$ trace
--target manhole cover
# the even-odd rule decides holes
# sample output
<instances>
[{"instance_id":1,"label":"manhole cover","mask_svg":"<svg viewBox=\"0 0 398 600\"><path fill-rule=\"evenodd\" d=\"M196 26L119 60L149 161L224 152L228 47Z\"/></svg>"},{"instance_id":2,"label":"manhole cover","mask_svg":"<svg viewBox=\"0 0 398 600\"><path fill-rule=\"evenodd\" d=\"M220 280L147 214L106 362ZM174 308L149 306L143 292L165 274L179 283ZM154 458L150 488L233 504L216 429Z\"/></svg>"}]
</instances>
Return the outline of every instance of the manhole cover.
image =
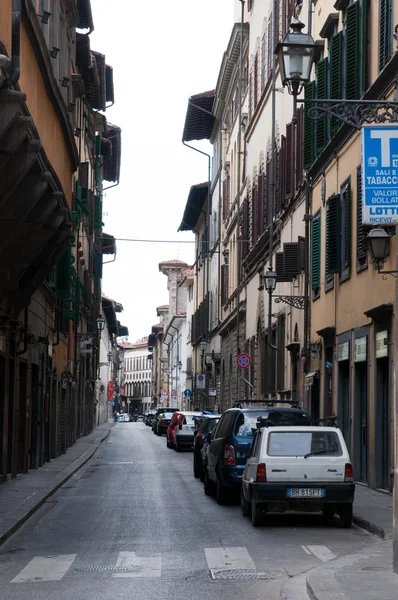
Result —
<instances>
[{"instance_id":1,"label":"manhole cover","mask_svg":"<svg viewBox=\"0 0 398 600\"><path fill-rule=\"evenodd\" d=\"M140 566L120 567L113 566L95 565L85 567L77 568L76 567L75 571L84 572L110 572L108 571L117 572L135 572L140 570Z\"/></svg>"},{"instance_id":2,"label":"manhole cover","mask_svg":"<svg viewBox=\"0 0 398 600\"><path fill-rule=\"evenodd\" d=\"M270 580L275 579L281 576L281 572L273 570L268 571L260 572L253 570L243 569L227 570L223 570L211 569L212 580Z\"/></svg>"},{"instance_id":3,"label":"manhole cover","mask_svg":"<svg viewBox=\"0 0 398 600\"><path fill-rule=\"evenodd\" d=\"M383 571L387 572L392 570L390 567L386 566L375 566L369 565L364 567L360 570L377 572L379 571Z\"/></svg>"}]
</instances>

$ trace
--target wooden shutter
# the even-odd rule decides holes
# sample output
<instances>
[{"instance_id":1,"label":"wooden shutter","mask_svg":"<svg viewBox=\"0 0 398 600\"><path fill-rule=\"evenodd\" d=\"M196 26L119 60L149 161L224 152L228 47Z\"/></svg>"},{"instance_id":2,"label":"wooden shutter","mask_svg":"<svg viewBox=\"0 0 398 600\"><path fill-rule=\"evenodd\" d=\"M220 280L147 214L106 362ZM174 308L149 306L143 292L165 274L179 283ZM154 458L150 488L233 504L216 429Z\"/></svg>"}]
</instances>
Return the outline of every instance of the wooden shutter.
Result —
<instances>
[{"instance_id":1,"label":"wooden shutter","mask_svg":"<svg viewBox=\"0 0 398 600\"><path fill-rule=\"evenodd\" d=\"M298 238L299 252L299 258L298 256L299 264L299 270L301 271L305 271L306 265L305 259L306 257L306 241L304 237L299 236Z\"/></svg>"},{"instance_id":2,"label":"wooden shutter","mask_svg":"<svg viewBox=\"0 0 398 600\"><path fill-rule=\"evenodd\" d=\"M284 268L284 252L280 252L275 254L275 270L277 277L277 281L280 282L288 282L292 281L292 277L287 275L286 274Z\"/></svg>"},{"instance_id":3,"label":"wooden shutter","mask_svg":"<svg viewBox=\"0 0 398 600\"><path fill-rule=\"evenodd\" d=\"M361 33L362 37L361 44L361 89L363 94L368 89L369 81L369 36L370 38L369 29L369 20L370 4L371 0L362 0L361 25Z\"/></svg>"},{"instance_id":4,"label":"wooden shutter","mask_svg":"<svg viewBox=\"0 0 398 600\"><path fill-rule=\"evenodd\" d=\"M281 144L279 164L279 173L280 171L278 190L278 205L280 210L283 210L285 206L286 188L286 158L287 160L286 152L287 154L286 140L285 136L281 136Z\"/></svg>"},{"instance_id":5,"label":"wooden shutter","mask_svg":"<svg viewBox=\"0 0 398 600\"><path fill-rule=\"evenodd\" d=\"M264 35L262 39L261 50L261 92L264 90L265 86L266 63L266 46L265 37Z\"/></svg>"},{"instance_id":6,"label":"wooden shutter","mask_svg":"<svg viewBox=\"0 0 398 600\"><path fill-rule=\"evenodd\" d=\"M285 188L286 200L289 200L293 194L294 188L293 182L294 180L293 174L294 168L294 131L293 124L289 123L286 127L286 167Z\"/></svg>"},{"instance_id":7,"label":"wooden shutter","mask_svg":"<svg viewBox=\"0 0 398 600\"><path fill-rule=\"evenodd\" d=\"M300 107L297 112L296 142L295 171L297 188L299 188L303 181L303 152L304 130L304 111L303 107Z\"/></svg>"},{"instance_id":8,"label":"wooden shutter","mask_svg":"<svg viewBox=\"0 0 398 600\"><path fill-rule=\"evenodd\" d=\"M360 6L359 2L355 2L347 7L346 14L346 29L345 52L346 88L346 99L356 99L360 98L360 76L361 78L360 62L361 58L360 53Z\"/></svg>"},{"instance_id":9,"label":"wooden shutter","mask_svg":"<svg viewBox=\"0 0 398 600\"><path fill-rule=\"evenodd\" d=\"M228 206L227 187L228 183L226 179L223 182L223 197L222 201L223 209L223 220L225 221L227 217L228 213Z\"/></svg>"},{"instance_id":10,"label":"wooden shutter","mask_svg":"<svg viewBox=\"0 0 398 600\"><path fill-rule=\"evenodd\" d=\"M258 230L258 238L263 234L265 228L264 217L264 197L265 181L265 177L264 173L260 173L258 177L258 184L257 188L258 192L257 203L257 212L258 222L257 226Z\"/></svg>"},{"instance_id":11,"label":"wooden shutter","mask_svg":"<svg viewBox=\"0 0 398 600\"><path fill-rule=\"evenodd\" d=\"M272 72L273 58L273 52L272 33L273 17L271 12L271 15L268 20L267 31L267 79L269 78Z\"/></svg>"},{"instance_id":12,"label":"wooden shutter","mask_svg":"<svg viewBox=\"0 0 398 600\"><path fill-rule=\"evenodd\" d=\"M278 150L277 152L276 150L275 161L275 215L278 215L281 209L280 192L280 185L281 181L280 170L280 150Z\"/></svg>"},{"instance_id":13,"label":"wooden shutter","mask_svg":"<svg viewBox=\"0 0 398 600\"><path fill-rule=\"evenodd\" d=\"M254 110L256 109L258 102L258 51L254 59L254 71L253 75L254 79L253 86L253 100Z\"/></svg>"},{"instance_id":14,"label":"wooden shutter","mask_svg":"<svg viewBox=\"0 0 398 600\"><path fill-rule=\"evenodd\" d=\"M249 101L248 99L249 105L249 122L252 116L252 74L250 71L249 78L249 85L248 83L249 91Z\"/></svg>"},{"instance_id":15,"label":"wooden shutter","mask_svg":"<svg viewBox=\"0 0 398 600\"><path fill-rule=\"evenodd\" d=\"M88 197L89 183L89 162L84 162L79 165L79 181L81 189L81 200L87 201Z\"/></svg>"},{"instance_id":16,"label":"wooden shutter","mask_svg":"<svg viewBox=\"0 0 398 600\"><path fill-rule=\"evenodd\" d=\"M304 154L304 168L309 169L313 164L315 157L315 121L309 117L308 112L311 107L310 101L305 107L304 116L304 146L303 150ZM311 100L315 98L316 86L315 81L312 81L304 86L304 100Z\"/></svg>"},{"instance_id":17,"label":"wooden shutter","mask_svg":"<svg viewBox=\"0 0 398 600\"><path fill-rule=\"evenodd\" d=\"M350 268L351 264L351 186L349 181L342 187L340 196L341 210L341 222L340 229L342 237L341 254L341 270Z\"/></svg>"},{"instance_id":18,"label":"wooden shutter","mask_svg":"<svg viewBox=\"0 0 398 600\"><path fill-rule=\"evenodd\" d=\"M339 219L340 195L334 195L327 201L326 210L326 241L325 264L325 269L326 279L330 279L333 274L339 271L340 260L339 259L340 252L339 251L340 242Z\"/></svg>"},{"instance_id":19,"label":"wooden shutter","mask_svg":"<svg viewBox=\"0 0 398 600\"><path fill-rule=\"evenodd\" d=\"M258 201L257 186L253 184L252 189L252 239L253 247L256 243L258 238Z\"/></svg>"},{"instance_id":20,"label":"wooden shutter","mask_svg":"<svg viewBox=\"0 0 398 600\"><path fill-rule=\"evenodd\" d=\"M250 230L250 221L249 206L249 202L247 198L243 201L242 208L243 223L242 228L242 234L241 253L242 261L245 259L249 252L250 244L249 240Z\"/></svg>"},{"instance_id":21,"label":"wooden shutter","mask_svg":"<svg viewBox=\"0 0 398 600\"><path fill-rule=\"evenodd\" d=\"M272 207L271 205L272 201L271 178L271 164L270 160L267 160L266 165L266 176L265 187L266 191L265 202L265 224L267 228L271 222L272 214Z\"/></svg>"},{"instance_id":22,"label":"wooden shutter","mask_svg":"<svg viewBox=\"0 0 398 600\"><path fill-rule=\"evenodd\" d=\"M357 264L357 268L364 266L367 262L366 228L364 226L362 222L363 215L362 196L363 192L362 185L362 171L361 166L357 166L357 173L356 183L357 191L356 214L356 233L357 237L356 246Z\"/></svg>"},{"instance_id":23,"label":"wooden shutter","mask_svg":"<svg viewBox=\"0 0 398 600\"><path fill-rule=\"evenodd\" d=\"M330 98L340 100L342 96L343 87L342 89L343 73L342 65L343 49L343 32L341 31L332 36L329 51L329 57L330 79L329 84ZM332 135L338 130L341 125L341 121L336 118L332 118L331 123L331 133Z\"/></svg>"},{"instance_id":24,"label":"wooden shutter","mask_svg":"<svg viewBox=\"0 0 398 600\"><path fill-rule=\"evenodd\" d=\"M299 254L299 246L298 242L292 242L283 244L284 264L284 272L286 276L290 276L294 279L300 273Z\"/></svg>"},{"instance_id":25,"label":"wooden shutter","mask_svg":"<svg viewBox=\"0 0 398 600\"><path fill-rule=\"evenodd\" d=\"M319 213L318 215L314 217L311 223L311 286L313 290L319 289L320 285L321 247L321 217Z\"/></svg>"},{"instance_id":26,"label":"wooden shutter","mask_svg":"<svg viewBox=\"0 0 398 600\"><path fill-rule=\"evenodd\" d=\"M328 87L327 83L328 67L328 58L319 61L317 68L317 98L322 99L328 99ZM317 153L320 153L324 149L328 142L327 128L328 124L326 116L317 122Z\"/></svg>"},{"instance_id":27,"label":"wooden shutter","mask_svg":"<svg viewBox=\"0 0 398 600\"><path fill-rule=\"evenodd\" d=\"M382 71L389 61L392 53L392 0L380 0L380 9L379 32L379 72Z\"/></svg>"}]
</instances>

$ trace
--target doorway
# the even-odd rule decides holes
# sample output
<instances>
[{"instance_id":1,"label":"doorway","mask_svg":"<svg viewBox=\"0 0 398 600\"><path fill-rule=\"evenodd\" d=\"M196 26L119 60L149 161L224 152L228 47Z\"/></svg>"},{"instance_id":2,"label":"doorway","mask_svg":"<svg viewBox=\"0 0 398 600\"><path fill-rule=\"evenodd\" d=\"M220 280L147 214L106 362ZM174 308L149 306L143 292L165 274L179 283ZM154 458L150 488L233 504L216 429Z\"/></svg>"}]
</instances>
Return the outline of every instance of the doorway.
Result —
<instances>
[{"instance_id":1,"label":"doorway","mask_svg":"<svg viewBox=\"0 0 398 600\"><path fill-rule=\"evenodd\" d=\"M354 424L355 434L354 433L355 440L354 463L355 478L364 483L368 483L368 373L367 362L360 362L355 364L355 420Z\"/></svg>"},{"instance_id":2,"label":"doorway","mask_svg":"<svg viewBox=\"0 0 398 600\"><path fill-rule=\"evenodd\" d=\"M338 421L348 448L351 453L351 416L350 393L350 364L348 360L339 363L339 400Z\"/></svg>"},{"instance_id":3,"label":"doorway","mask_svg":"<svg viewBox=\"0 0 398 600\"><path fill-rule=\"evenodd\" d=\"M390 419L389 379L389 368L388 357L384 357L377 359L376 374L376 398L377 402L376 423L376 439L378 440L377 457L378 468L377 469L377 487L384 489L390 489L390 454L391 442Z\"/></svg>"}]
</instances>

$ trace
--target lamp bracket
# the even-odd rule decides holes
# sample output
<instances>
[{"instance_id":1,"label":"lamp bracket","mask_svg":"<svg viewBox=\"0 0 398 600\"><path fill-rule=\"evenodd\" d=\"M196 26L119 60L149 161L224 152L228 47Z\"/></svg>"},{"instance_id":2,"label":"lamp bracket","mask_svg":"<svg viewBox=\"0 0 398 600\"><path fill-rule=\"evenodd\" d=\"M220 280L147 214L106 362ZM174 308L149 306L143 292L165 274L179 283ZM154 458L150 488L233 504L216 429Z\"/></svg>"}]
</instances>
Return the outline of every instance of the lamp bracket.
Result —
<instances>
[{"instance_id":1,"label":"lamp bracket","mask_svg":"<svg viewBox=\"0 0 398 600\"><path fill-rule=\"evenodd\" d=\"M305 307L305 297L303 296L291 296L275 295L274 294L273 299L275 299L275 303L284 303L298 309L304 309Z\"/></svg>"},{"instance_id":2,"label":"lamp bracket","mask_svg":"<svg viewBox=\"0 0 398 600\"><path fill-rule=\"evenodd\" d=\"M384 271L378 270L378 272L381 276L382 274L382 279L386 281L388 279L386 275L390 275L394 277L394 278L398 278L398 271L390 270L392 271Z\"/></svg>"},{"instance_id":3,"label":"lamp bracket","mask_svg":"<svg viewBox=\"0 0 398 600\"><path fill-rule=\"evenodd\" d=\"M398 120L398 102L394 101L372 100L347 100L325 99L297 99L297 101L309 106L308 110L305 114L312 120L319 120L327 116L336 118L350 126L360 130L362 125L366 123L384 123L393 122Z\"/></svg>"}]
</instances>

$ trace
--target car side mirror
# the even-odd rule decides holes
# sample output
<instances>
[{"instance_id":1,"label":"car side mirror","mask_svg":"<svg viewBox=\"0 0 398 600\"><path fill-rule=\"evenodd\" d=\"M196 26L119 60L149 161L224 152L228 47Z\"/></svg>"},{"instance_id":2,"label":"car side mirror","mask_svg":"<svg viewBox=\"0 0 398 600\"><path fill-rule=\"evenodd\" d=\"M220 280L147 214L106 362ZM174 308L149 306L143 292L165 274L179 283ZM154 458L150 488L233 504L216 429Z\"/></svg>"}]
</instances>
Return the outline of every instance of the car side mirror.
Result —
<instances>
[{"instance_id":1,"label":"car side mirror","mask_svg":"<svg viewBox=\"0 0 398 600\"><path fill-rule=\"evenodd\" d=\"M209 432L207 436L207 442L210 443L212 439L213 435L212 437L212 432Z\"/></svg>"}]
</instances>

